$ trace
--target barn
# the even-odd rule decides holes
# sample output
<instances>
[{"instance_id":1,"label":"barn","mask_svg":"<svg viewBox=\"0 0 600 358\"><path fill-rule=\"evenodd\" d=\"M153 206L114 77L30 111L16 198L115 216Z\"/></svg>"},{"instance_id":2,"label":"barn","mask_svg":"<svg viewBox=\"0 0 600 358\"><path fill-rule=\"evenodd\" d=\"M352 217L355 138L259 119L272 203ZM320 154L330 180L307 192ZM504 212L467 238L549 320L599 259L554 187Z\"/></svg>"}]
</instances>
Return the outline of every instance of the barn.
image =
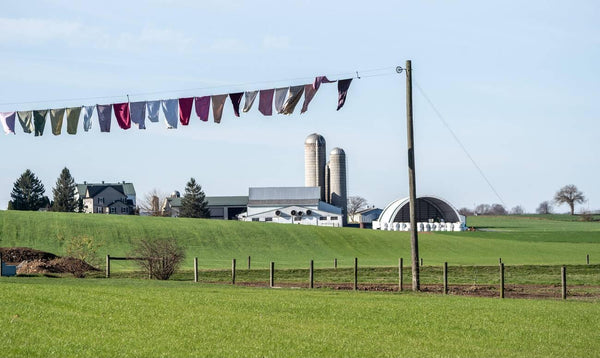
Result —
<instances>
[{"instance_id":1,"label":"barn","mask_svg":"<svg viewBox=\"0 0 600 358\"><path fill-rule=\"evenodd\" d=\"M458 213L458 211L447 201L441 198L433 196L423 196L416 199L416 218L418 231L463 231L466 227L466 218ZM409 197L393 201L385 207L376 221L373 221L373 229L397 231L410 231L410 220Z\"/></svg>"}]
</instances>

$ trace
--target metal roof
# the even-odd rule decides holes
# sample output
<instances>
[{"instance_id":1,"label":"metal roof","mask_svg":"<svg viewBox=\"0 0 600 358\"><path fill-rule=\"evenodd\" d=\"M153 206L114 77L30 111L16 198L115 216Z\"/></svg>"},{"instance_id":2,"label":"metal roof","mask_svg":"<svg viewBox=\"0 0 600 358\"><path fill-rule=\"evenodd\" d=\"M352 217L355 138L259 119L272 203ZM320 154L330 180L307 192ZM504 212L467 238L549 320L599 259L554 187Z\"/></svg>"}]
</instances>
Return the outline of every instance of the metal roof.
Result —
<instances>
[{"instance_id":1,"label":"metal roof","mask_svg":"<svg viewBox=\"0 0 600 358\"><path fill-rule=\"evenodd\" d=\"M133 183L120 182L122 183L92 183L76 184L78 193L81 198L86 197L86 193L89 188L90 197L93 197L106 188L111 187L127 196L135 196L136 194Z\"/></svg>"},{"instance_id":2,"label":"metal roof","mask_svg":"<svg viewBox=\"0 0 600 358\"><path fill-rule=\"evenodd\" d=\"M250 188L248 206L254 206L283 205L318 205L320 198L320 187L265 187L261 188Z\"/></svg>"},{"instance_id":3,"label":"metal roof","mask_svg":"<svg viewBox=\"0 0 600 358\"><path fill-rule=\"evenodd\" d=\"M248 196L219 196L209 197L205 197L209 207L222 206L247 206L248 202ZM172 207L181 207L182 197L169 197L167 199Z\"/></svg>"},{"instance_id":4,"label":"metal roof","mask_svg":"<svg viewBox=\"0 0 600 358\"><path fill-rule=\"evenodd\" d=\"M460 222L460 217L458 211L448 202L440 198L432 196L425 196L416 198L416 211L417 221L426 221L437 216L447 222ZM378 219L379 222L393 223L394 222L409 222L409 198L402 198L391 203L383 210Z\"/></svg>"}]
</instances>

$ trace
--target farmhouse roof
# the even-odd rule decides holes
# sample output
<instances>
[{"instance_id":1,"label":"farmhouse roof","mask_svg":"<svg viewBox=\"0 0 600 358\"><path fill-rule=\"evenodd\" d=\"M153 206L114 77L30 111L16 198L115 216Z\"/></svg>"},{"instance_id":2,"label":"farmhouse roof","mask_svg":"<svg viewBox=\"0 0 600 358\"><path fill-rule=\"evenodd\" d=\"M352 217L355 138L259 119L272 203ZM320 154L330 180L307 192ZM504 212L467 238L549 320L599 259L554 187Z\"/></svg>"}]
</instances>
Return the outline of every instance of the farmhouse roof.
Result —
<instances>
[{"instance_id":1,"label":"farmhouse roof","mask_svg":"<svg viewBox=\"0 0 600 358\"><path fill-rule=\"evenodd\" d=\"M83 184L77 184L77 190L81 198L86 197L86 194L89 190L89 197L94 197L99 193L107 188L111 187L121 193L127 196L135 196L136 194L133 183L122 182L120 183L88 183L84 182Z\"/></svg>"}]
</instances>

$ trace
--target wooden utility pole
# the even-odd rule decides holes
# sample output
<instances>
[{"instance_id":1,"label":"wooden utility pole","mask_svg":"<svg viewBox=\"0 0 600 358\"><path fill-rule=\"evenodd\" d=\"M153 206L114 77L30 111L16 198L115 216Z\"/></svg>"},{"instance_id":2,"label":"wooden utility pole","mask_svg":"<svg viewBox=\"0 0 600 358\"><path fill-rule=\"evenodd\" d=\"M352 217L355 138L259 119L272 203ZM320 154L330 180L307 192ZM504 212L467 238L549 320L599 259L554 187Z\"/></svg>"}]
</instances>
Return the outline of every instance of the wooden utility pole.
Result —
<instances>
[{"instance_id":1,"label":"wooden utility pole","mask_svg":"<svg viewBox=\"0 0 600 358\"><path fill-rule=\"evenodd\" d=\"M409 197L411 241L412 281L412 291L420 291L419 265L418 236L416 214L416 187L415 170L414 147L413 120L412 91L412 72L411 61L407 59L405 68L406 74L406 102L407 124L408 163L409 175Z\"/></svg>"}]
</instances>

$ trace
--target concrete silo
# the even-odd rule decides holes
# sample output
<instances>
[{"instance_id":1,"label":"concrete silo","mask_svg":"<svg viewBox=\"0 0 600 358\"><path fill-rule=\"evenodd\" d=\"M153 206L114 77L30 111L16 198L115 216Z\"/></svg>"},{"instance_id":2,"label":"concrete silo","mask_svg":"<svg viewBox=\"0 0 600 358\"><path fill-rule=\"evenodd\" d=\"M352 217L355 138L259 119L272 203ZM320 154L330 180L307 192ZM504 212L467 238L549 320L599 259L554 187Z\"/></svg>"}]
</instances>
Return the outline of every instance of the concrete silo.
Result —
<instances>
[{"instance_id":1,"label":"concrete silo","mask_svg":"<svg viewBox=\"0 0 600 358\"><path fill-rule=\"evenodd\" d=\"M316 133L313 133L306 138L305 143L305 186L310 187L314 187L319 186L321 193L321 200L326 201L325 176L326 143L324 137Z\"/></svg>"},{"instance_id":2,"label":"concrete silo","mask_svg":"<svg viewBox=\"0 0 600 358\"><path fill-rule=\"evenodd\" d=\"M347 194L346 171L346 158L344 150L340 148L335 148L330 152L329 169L329 196L331 204L342 209L343 219L342 217L343 223L345 226L347 222Z\"/></svg>"}]
</instances>

